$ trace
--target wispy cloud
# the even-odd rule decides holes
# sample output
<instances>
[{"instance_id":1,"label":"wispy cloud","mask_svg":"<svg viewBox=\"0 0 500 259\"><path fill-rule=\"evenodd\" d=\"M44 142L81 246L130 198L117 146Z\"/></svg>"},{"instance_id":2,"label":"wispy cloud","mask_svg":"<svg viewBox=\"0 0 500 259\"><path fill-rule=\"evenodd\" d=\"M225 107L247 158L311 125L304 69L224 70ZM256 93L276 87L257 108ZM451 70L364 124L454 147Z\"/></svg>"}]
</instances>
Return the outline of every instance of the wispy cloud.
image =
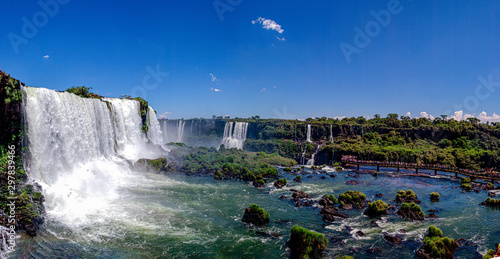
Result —
<instances>
[{"instance_id":1,"label":"wispy cloud","mask_svg":"<svg viewBox=\"0 0 500 259\"><path fill-rule=\"evenodd\" d=\"M277 24L275 21L261 17L260 17L256 20L252 20L252 24L261 24L264 29L277 31L277 32L281 34L285 31L281 28L281 25ZM284 38L283 39L284 41Z\"/></svg>"},{"instance_id":2,"label":"wispy cloud","mask_svg":"<svg viewBox=\"0 0 500 259\"><path fill-rule=\"evenodd\" d=\"M161 118L167 118L167 115L172 114L171 112L165 112L161 114L158 116Z\"/></svg>"},{"instance_id":3,"label":"wispy cloud","mask_svg":"<svg viewBox=\"0 0 500 259\"><path fill-rule=\"evenodd\" d=\"M223 90L221 90L216 88L210 87L210 90L215 92L219 92Z\"/></svg>"},{"instance_id":4,"label":"wispy cloud","mask_svg":"<svg viewBox=\"0 0 500 259\"><path fill-rule=\"evenodd\" d=\"M276 40L277 39L281 41L286 41L285 37L281 37L281 38L278 36L276 36Z\"/></svg>"},{"instance_id":5,"label":"wispy cloud","mask_svg":"<svg viewBox=\"0 0 500 259\"><path fill-rule=\"evenodd\" d=\"M213 76L215 75L211 73L208 74L211 76L211 81L213 82L220 81L216 78L218 77Z\"/></svg>"},{"instance_id":6,"label":"wispy cloud","mask_svg":"<svg viewBox=\"0 0 500 259\"><path fill-rule=\"evenodd\" d=\"M260 91L262 92L268 90L266 88L262 88Z\"/></svg>"},{"instance_id":7,"label":"wispy cloud","mask_svg":"<svg viewBox=\"0 0 500 259\"><path fill-rule=\"evenodd\" d=\"M275 86L274 84L273 88L277 88L276 84Z\"/></svg>"},{"instance_id":8,"label":"wispy cloud","mask_svg":"<svg viewBox=\"0 0 500 259\"><path fill-rule=\"evenodd\" d=\"M49 55L47 55L43 56L43 58L47 60L51 57Z\"/></svg>"}]
</instances>

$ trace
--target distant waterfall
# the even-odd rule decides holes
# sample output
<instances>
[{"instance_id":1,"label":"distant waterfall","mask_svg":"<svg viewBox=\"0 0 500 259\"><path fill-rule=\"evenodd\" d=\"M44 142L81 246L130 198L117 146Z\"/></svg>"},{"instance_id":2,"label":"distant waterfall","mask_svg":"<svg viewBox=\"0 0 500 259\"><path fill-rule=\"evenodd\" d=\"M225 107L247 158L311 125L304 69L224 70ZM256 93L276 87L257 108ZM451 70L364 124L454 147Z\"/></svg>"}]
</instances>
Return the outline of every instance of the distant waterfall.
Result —
<instances>
[{"instance_id":1,"label":"distant waterfall","mask_svg":"<svg viewBox=\"0 0 500 259\"><path fill-rule=\"evenodd\" d=\"M242 149L245 141L246 139L248 124L247 122L227 122L225 125L224 133L222 143L225 147L226 148L233 148ZM233 129L234 126L234 131Z\"/></svg>"},{"instance_id":2,"label":"distant waterfall","mask_svg":"<svg viewBox=\"0 0 500 259\"><path fill-rule=\"evenodd\" d=\"M330 134L329 139L332 143L334 141L333 136L333 129L332 131L333 125L330 125Z\"/></svg>"},{"instance_id":3,"label":"distant waterfall","mask_svg":"<svg viewBox=\"0 0 500 259\"><path fill-rule=\"evenodd\" d=\"M183 141L184 129L185 125L185 121L184 120L180 120L178 121L177 136L177 141L175 142L181 143Z\"/></svg>"},{"instance_id":4,"label":"distant waterfall","mask_svg":"<svg viewBox=\"0 0 500 259\"><path fill-rule=\"evenodd\" d=\"M50 218L65 222L70 226L90 224L94 221L85 216L100 211L105 211L119 195L116 191L118 187L128 183L129 176L133 175L129 167L130 163L140 158L155 158L165 155L165 150L155 144L162 144L159 124L152 108L149 108L149 130L145 135L142 129L139 101L109 98L102 99L82 98L68 92L59 92L43 88L25 87L25 112L28 144L26 167L31 179L42 185L46 200L45 207Z\"/></svg>"},{"instance_id":5,"label":"distant waterfall","mask_svg":"<svg viewBox=\"0 0 500 259\"><path fill-rule=\"evenodd\" d=\"M308 142L312 142L311 137L311 131L312 133L311 125L307 125L307 136L306 141Z\"/></svg>"},{"instance_id":6,"label":"distant waterfall","mask_svg":"<svg viewBox=\"0 0 500 259\"><path fill-rule=\"evenodd\" d=\"M311 159L310 158L307 162L307 165L311 165L311 166L315 164L315 157L319 151L321 147L321 145L318 145L314 154L312 154Z\"/></svg>"}]
</instances>

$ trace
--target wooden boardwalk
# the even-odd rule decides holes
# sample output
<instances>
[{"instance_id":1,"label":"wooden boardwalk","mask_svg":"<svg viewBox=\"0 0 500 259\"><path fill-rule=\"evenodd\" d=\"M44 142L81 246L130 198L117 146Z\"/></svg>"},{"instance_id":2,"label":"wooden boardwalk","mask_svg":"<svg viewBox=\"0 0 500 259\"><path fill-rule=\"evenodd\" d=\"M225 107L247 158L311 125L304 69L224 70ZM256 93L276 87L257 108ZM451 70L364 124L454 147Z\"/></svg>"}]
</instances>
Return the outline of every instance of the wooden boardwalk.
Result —
<instances>
[{"instance_id":1,"label":"wooden boardwalk","mask_svg":"<svg viewBox=\"0 0 500 259\"><path fill-rule=\"evenodd\" d=\"M489 180L493 183L495 181L500 181L500 173L492 171L480 170L482 171L477 172L473 170L450 167L438 165L420 164L411 163L393 162L370 161L360 160L353 158L342 158L343 164L347 166L356 166L357 170L359 170L359 166L373 166L377 167L377 172L380 172L380 167L391 168L397 168L397 172L400 172L400 169L411 170L415 170L418 174L419 169L434 170L434 174L436 175L440 172L448 172L455 173L455 177L458 178L458 174L470 177L473 180L480 179L485 180Z\"/></svg>"}]
</instances>

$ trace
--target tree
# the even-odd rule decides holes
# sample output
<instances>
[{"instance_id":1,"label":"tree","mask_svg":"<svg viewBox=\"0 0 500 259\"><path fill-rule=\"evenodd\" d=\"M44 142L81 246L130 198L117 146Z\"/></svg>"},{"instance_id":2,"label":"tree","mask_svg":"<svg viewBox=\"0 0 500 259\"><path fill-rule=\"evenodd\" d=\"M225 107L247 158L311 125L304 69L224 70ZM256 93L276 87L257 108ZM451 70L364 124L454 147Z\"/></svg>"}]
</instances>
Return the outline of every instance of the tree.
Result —
<instances>
[{"instance_id":1,"label":"tree","mask_svg":"<svg viewBox=\"0 0 500 259\"><path fill-rule=\"evenodd\" d=\"M398 114L397 114L392 113L388 114L387 118L392 119L396 119L397 121L398 117Z\"/></svg>"},{"instance_id":2,"label":"tree","mask_svg":"<svg viewBox=\"0 0 500 259\"><path fill-rule=\"evenodd\" d=\"M77 87L73 86L73 87L67 89L64 91L72 93L81 97L87 98L91 94L90 89L92 89L92 87L78 86Z\"/></svg>"},{"instance_id":3,"label":"tree","mask_svg":"<svg viewBox=\"0 0 500 259\"><path fill-rule=\"evenodd\" d=\"M379 114L375 114L374 117L376 119L380 119L381 117L381 115Z\"/></svg>"},{"instance_id":4,"label":"tree","mask_svg":"<svg viewBox=\"0 0 500 259\"><path fill-rule=\"evenodd\" d=\"M474 117L470 117L472 118L467 118L468 121L472 124L477 124L481 121L480 120Z\"/></svg>"}]
</instances>

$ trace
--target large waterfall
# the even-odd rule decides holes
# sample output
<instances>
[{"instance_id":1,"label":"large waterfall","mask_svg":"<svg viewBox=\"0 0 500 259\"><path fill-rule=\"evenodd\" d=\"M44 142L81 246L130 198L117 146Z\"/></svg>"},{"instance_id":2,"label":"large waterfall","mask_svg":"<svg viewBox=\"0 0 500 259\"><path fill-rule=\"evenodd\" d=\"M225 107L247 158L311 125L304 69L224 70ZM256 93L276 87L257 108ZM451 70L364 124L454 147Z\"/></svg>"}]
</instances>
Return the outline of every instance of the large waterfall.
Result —
<instances>
[{"instance_id":1,"label":"large waterfall","mask_svg":"<svg viewBox=\"0 0 500 259\"><path fill-rule=\"evenodd\" d=\"M245 141L246 139L248 124L247 122L227 122L225 125L223 138L222 143L223 144L225 148L233 148L242 149Z\"/></svg>"},{"instance_id":2,"label":"large waterfall","mask_svg":"<svg viewBox=\"0 0 500 259\"><path fill-rule=\"evenodd\" d=\"M148 133L143 133L139 102L133 100L115 99L98 99L82 98L70 93L38 88L25 87L25 109L28 143L26 166L31 179L37 182L42 186L46 200L45 204L48 217L72 226L96 222L96 214L106 217L105 211L118 197L117 188L134 182L130 180L133 175L129 165L140 158L156 158L166 153L159 145L163 142L159 124L152 108L149 108ZM92 219L87 215L93 215Z\"/></svg>"},{"instance_id":3,"label":"large waterfall","mask_svg":"<svg viewBox=\"0 0 500 259\"><path fill-rule=\"evenodd\" d=\"M185 125L185 121L184 120L180 120L178 121L177 136L177 141L175 141L179 143L183 142L184 129Z\"/></svg>"},{"instance_id":4,"label":"large waterfall","mask_svg":"<svg viewBox=\"0 0 500 259\"><path fill-rule=\"evenodd\" d=\"M311 138L311 134L312 128L311 130L311 125L307 125L307 132L306 141L308 142L312 142Z\"/></svg>"}]
</instances>

